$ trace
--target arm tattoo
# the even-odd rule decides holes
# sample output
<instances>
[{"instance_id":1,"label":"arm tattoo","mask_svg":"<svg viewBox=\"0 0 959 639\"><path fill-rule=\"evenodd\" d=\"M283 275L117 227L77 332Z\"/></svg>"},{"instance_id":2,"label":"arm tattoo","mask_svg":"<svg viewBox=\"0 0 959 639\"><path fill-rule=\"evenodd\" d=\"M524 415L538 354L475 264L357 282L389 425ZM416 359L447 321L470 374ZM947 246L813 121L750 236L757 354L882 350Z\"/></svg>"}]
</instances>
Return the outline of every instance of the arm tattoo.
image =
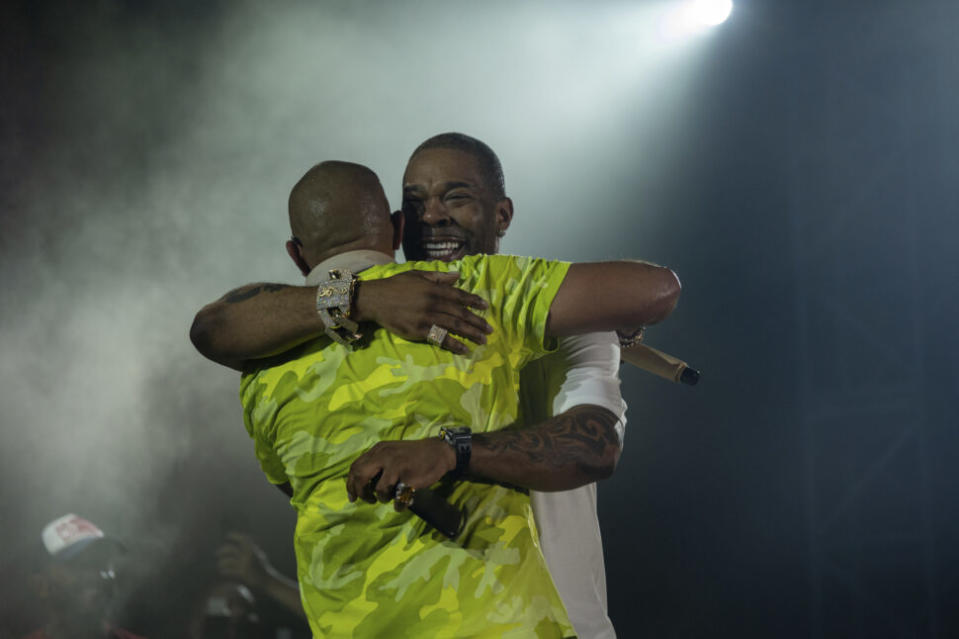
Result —
<instances>
[{"instance_id":1,"label":"arm tattoo","mask_svg":"<svg viewBox=\"0 0 959 639\"><path fill-rule=\"evenodd\" d=\"M585 474L596 471L608 449L619 447L619 439L615 427L618 419L610 410L595 406L578 406L536 427L477 434L473 436L473 446L482 446L491 452L521 455L525 461L555 469L573 465Z\"/></svg>"},{"instance_id":2,"label":"arm tattoo","mask_svg":"<svg viewBox=\"0 0 959 639\"><path fill-rule=\"evenodd\" d=\"M287 288L287 285L266 283L253 286L249 288L244 288L236 289L228 293L224 297L224 301L228 303L237 303L251 298L263 292L275 292Z\"/></svg>"}]
</instances>

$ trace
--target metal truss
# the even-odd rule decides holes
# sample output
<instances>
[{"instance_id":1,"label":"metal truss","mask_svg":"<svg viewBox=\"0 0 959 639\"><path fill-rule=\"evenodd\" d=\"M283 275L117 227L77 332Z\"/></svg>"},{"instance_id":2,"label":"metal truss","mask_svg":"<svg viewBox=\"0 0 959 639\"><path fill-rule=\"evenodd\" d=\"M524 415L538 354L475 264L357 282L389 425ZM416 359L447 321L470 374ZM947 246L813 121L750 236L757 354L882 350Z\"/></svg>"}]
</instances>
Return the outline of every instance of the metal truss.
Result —
<instances>
[{"instance_id":1,"label":"metal truss","mask_svg":"<svg viewBox=\"0 0 959 639\"><path fill-rule=\"evenodd\" d=\"M797 324L799 422L804 433L805 485L810 601L810 638L873 639L877 637L943 638L937 577L931 477L929 423L923 389L928 370L924 357L925 310L936 306L922 282L923 230L917 219L922 188L919 155L932 141L923 139L923 106L916 103L916 95L928 92L929 76L913 78L900 44L883 32L889 18L868 11L840 16L823 11L809 27L818 36L801 45L795 58L806 66L796 77L815 79L811 84L795 87L794 106L789 116L789 214L795 264ZM862 36L863 45L834 52L841 60L816 49L817 43L842 41L841 28Z\"/></svg>"}]
</instances>

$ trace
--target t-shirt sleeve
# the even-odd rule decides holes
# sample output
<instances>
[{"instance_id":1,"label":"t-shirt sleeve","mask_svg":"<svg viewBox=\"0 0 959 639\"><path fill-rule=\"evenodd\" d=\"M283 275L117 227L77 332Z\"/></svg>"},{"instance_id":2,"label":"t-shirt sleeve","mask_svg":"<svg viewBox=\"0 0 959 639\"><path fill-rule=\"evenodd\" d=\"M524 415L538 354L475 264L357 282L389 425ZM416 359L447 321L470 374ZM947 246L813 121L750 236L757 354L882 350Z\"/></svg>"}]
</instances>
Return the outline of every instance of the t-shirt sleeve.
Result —
<instances>
[{"instance_id":1,"label":"t-shirt sleeve","mask_svg":"<svg viewBox=\"0 0 959 639\"><path fill-rule=\"evenodd\" d=\"M497 255L481 257L482 286L488 287L487 291L475 291L490 301L490 312L512 345L527 351L534 357L553 351L556 347L556 340L546 336L546 324L552 302L569 269L570 263L536 258Z\"/></svg>"},{"instance_id":2,"label":"t-shirt sleeve","mask_svg":"<svg viewBox=\"0 0 959 639\"><path fill-rule=\"evenodd\" d=\"M552 414L556 415L582 404L598 405L609 410L618 417L616 428L621 444L624 438L626 405L622 398L619 379L620 349L615 332L596 332L562 338L559 342L559 353L551 357L564 362L565 366L560 370L561 378L558 391L553 399Z\"/></svg>"},{"instance_id":3,"label":"t-shirt sleeve","mask_svg":"<svg viewBox=\"0 0 959 639\"><path fill-rule=\"evenodd\" d=\"M255 398L258 386L255 374L245 374L242 379L240 390L240 396L243 407L244 424L248 433L253 441L255 454L260 465L269 482L276 484L281 484L289 482L283 463L274 450L273 443L267 435L276 417L276 402L268 398Z\"/></svg>"}]
</instances>

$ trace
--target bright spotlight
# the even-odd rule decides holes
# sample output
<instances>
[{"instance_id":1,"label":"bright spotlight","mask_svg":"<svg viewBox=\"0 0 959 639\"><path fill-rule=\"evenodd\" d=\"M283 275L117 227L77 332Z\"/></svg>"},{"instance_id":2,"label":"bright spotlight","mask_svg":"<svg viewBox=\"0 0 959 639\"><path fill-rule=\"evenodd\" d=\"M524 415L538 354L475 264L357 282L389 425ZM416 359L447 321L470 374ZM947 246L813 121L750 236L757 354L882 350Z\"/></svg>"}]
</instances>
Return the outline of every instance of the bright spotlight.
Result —
<instances>
[{"instance_id":1,"label":"bright spotlight","mask_svg":"<svg viewBox=\"0 0 959 639\"><path fill-rule=\"evenodd\" d=\"M702 32L725 21L731 13L733 6L732 0L686 0L681 2L676 2L673 9L667 16L662 24L662 35L667 41L686 38Z\"/></svg>"},{"instance_id":2,"label":"bright spotlight","mask_svg":"<svg viewBox=\"0 0 959 639\"><path fill-rule=\"evenodd\" d=\"M731 0L693 0L689 7L690 17L704 25L709 26L715 26L720 24L728 18L733 8L733 4Z\"/></svg>"}]
</instances>

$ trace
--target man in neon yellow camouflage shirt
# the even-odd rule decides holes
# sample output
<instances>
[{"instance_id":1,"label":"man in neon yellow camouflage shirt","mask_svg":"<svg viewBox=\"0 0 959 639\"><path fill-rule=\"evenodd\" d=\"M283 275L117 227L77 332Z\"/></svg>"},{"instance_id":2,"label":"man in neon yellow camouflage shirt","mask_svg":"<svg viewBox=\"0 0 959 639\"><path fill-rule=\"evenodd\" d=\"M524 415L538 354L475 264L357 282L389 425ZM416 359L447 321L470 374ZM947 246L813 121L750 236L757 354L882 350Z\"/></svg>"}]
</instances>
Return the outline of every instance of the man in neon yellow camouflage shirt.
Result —
<instances>
[{"instance_id":1,"label":"man in neon yellow camouflage shirt","mask_svg":"<svg viewBox=\"0 0 959 639\"><path fill-rule=\"evenodd\" d=\"M310 340L245 373L241 389L246 419L265 473L276 484L290 483L298 516L296 543L302 599L318 636L567 636L573 634L540 555L525 492L495 483L441 482L438 490L469 514L463 533L452 542L426 527L423 522L388 505L349 504L358 495L375 502L365 480L379 474L375 494L387 501L398 480L418 489L435 484L457 465L454 451L437 436L441 427L468 424L478 433L498 431L516 420L518 370L523 363L549 350L552 336L652 323L670 311L679 290L639 263L576 265L513 257L470 257L454 263L390 264L402 224L398 215L391 218L375 175L357 165L326 163L311 170L295 188L290 200L291 224L299 241L291 254L315 285L331 267L359 271L360 289L413 268L459 272L459 286L490 301L485 318L493 330L486 342L466 356L410 342L379 327L367 335L363 346L352 349L325 338ZM644 285L664 287L659 305L632 294ZM485 304L471 296L467 300L477 309ZM385 449L389 451L389 462L378 460ZM357 294L357 317L363 315Z\"/></svg>"}]
</instances>

